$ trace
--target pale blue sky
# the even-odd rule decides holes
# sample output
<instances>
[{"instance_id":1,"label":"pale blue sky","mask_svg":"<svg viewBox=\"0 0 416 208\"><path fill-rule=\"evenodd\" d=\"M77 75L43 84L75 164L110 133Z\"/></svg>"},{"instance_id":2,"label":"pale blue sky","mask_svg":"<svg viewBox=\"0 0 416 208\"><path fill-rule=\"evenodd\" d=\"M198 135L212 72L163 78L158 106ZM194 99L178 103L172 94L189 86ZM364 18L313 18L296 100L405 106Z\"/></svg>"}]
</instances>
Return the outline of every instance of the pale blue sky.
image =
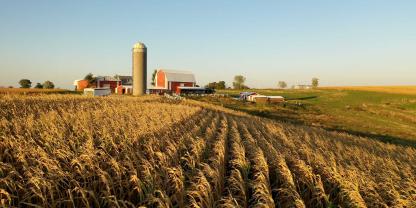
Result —
<instances>
[{"instance_id":1,"label":"pale blue sky","mask_svg":"<svg viewBox=\"0 0 416 208\"><path fill-rule=\"evenodd\" d=\"M229 85L234 75L241 74L247 76L247 84L252 87L275 87L278 80L286 80L289 85L309 83L312 77L319 77L322 85L416 85L416 1L387 0L313 1L176 1L108 1L6 1L0 0L0 86L16 85L20 78L30 78L34 83L49 80L54 81L60 88L72 88L72 80L81 78L89 72L100 75L131 74L131 47L137 41L143 41L148 47L148 71L149 77L154 68L163 68L194 71L199 84L203 85L210 81L225 80Z\"/></svg>"}]
</instances>

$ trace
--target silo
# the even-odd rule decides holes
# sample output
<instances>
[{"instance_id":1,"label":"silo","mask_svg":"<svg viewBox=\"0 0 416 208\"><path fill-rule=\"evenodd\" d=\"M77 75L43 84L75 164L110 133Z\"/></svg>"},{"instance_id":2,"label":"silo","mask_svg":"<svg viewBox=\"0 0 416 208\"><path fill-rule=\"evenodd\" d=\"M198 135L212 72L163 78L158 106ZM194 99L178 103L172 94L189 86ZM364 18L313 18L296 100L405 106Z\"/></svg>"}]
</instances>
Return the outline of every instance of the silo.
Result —
<instances>
[{"instance_id":1,"label":"silo","mask_svg":"<svg viewBox=\"0 0 416 208\"><path fill-rule=\"evenodd\" d=\"M147 50L146 46L142 43L141 42L137 42L133 47L132 52L132 57L133 79L133 95L137 96L140 95L144 95L146 91L147 83L146 84L147 74Z\"/></svg>"}]
</instances>

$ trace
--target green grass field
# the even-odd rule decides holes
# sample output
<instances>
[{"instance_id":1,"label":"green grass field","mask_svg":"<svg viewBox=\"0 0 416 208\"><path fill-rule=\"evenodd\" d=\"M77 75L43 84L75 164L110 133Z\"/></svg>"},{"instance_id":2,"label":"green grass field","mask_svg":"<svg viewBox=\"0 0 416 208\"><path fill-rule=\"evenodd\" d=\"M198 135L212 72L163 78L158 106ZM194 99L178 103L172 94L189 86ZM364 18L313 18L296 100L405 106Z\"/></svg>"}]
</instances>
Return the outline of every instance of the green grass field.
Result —
<instances>
[{"instance_id":1,"label":"green grass field","mask_svg":"<svg viewBox=\"0 0 416 208\"><path fill-rule=\"evenodd\" d=\"M321 127L332 130L343 131L353 134L372 138L384 141L409 145L416 146L416 94L405 94L344 89L290 90L278 90L261 89L257 90L249 90L265 95L280 95L284 96L287 102L280 104L259 104L239 101L231 98L238 95L240 91L230 90L222 90L217 92L227 94L231 97L201 97L196 99L201 100L257 115L283 121Z\"/></svg>"}]
</instances>

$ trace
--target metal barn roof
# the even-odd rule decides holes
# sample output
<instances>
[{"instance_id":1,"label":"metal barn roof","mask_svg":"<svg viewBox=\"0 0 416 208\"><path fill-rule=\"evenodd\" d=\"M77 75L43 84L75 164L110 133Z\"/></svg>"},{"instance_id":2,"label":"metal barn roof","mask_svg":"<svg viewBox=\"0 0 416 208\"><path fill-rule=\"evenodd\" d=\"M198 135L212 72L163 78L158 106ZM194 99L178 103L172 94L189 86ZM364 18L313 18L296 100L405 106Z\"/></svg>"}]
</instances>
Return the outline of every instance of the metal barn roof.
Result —
<instances>
[{"instance_id":1,"label":"metal barn roof","mask_svg":"<svg viewBox=\"0 0 416 208\"><path fill-rule=\"evenodd\" d=\"M98 81L119 81L119 79L115 78L112 76L97 76L96 79Z\"/></svg>"},{"instance_id":2,"label":"metal barn roof","mask_svg":"<svg viewBox=\"0 0 416 208\"><path fill-rule=\"evenodd\" d=\"M167 81L184 82L196 82L195 79L195 77L193 73L188 71L170 70L165 70L163 69L159 71L163 71L165 74Z\"/></svg>"}]
</instances>

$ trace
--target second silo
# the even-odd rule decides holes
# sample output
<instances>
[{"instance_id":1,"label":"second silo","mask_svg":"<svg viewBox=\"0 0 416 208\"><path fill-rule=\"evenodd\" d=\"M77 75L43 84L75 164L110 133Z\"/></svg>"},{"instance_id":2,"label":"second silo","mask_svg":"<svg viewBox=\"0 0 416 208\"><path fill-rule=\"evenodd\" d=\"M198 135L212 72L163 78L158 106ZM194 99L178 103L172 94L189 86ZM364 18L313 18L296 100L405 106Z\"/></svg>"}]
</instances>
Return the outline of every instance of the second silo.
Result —
<instances>
[{"instance_id":1,"label":"second silo","mask_svg":"<svg viewBox=\"0 0 416 208\"><path fill-rule=\"evenodd\" d=\"M146 84L147 74L147 50L146 46L142 43L140 41L133 45L132 53L133 83L133 95L137 96L138 95L144 95L146 92L147 82Z\"/></svg>"}]
</instances>

